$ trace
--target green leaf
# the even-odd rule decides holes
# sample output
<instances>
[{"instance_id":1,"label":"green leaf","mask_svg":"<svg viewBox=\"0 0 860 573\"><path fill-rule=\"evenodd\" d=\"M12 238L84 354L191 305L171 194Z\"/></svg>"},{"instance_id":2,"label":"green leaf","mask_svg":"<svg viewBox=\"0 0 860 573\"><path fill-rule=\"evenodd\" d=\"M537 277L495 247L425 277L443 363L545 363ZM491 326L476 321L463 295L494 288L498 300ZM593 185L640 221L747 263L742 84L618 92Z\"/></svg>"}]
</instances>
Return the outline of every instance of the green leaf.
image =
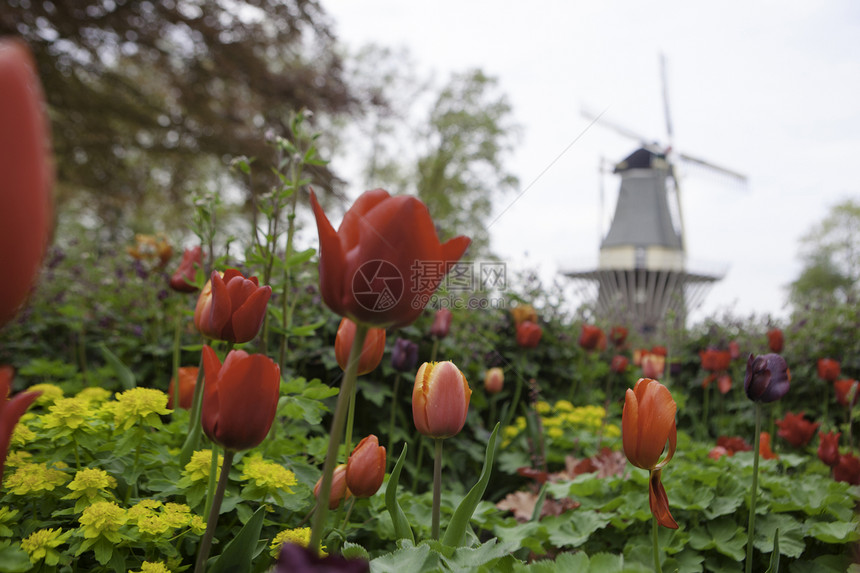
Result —
<instances>
[{"instance_id":1,"label":"green leaf","mask_svg":"<svg viewBox=\"0 0 860 573\"><path fill-rule=\"evenodd\" d=\"M475 509L482 498L489 480L495 454L495 445L500 423L497 423L490 437L487 447L483 468L478 481L460 503L451 519L442 539L443 545L458 547L463 543L467 526Z\"/></svg>"},{"instance_id":2,"label":"green leaf","mask_svg":"<svg viewBox=\"0 0 860 573\"><path fill-rule=\"evenodd\" d=\"M306 262L312 258L316 252L316 249L312 248L309 248L302 251L294 253L289 257L285 261L286 266L290 267Z\"/></svg>"},{"instance_id":3,"label":"green leaf","mask_svg":"<svg viewBox=\"0 0 860 573\"><path fill-rule=\"evenodd\" d=\"M229 541L209 571L211 573L248 573L251 569L251 562L258 544L266 508L262 505L233 539Z\"/></svg>"},{"instance_id":4,"label":"green leaf","mask_svg":"<svg viewBox=\"0 0 860 573\"><path fill-rule=\"evenodd\" d=\"M569 512L562 515L545 518L541 523L546 527L550 542L555 546L560 548L577 547L585 543L589 538L591 534L607 525L611 519L609 515L599 513L595 511L588 510L582 511Z\"/></svg>"},{"instance_id":5,"label":"green leaf","mask_svg":"<svg viewBox=\"0 0 860 573\"><path fill-rule=\"evenodd\" d=\"M429 545L423 543L417 546L404 542L402 548L379 557L370 562L371 573L402 573L406 572L413 573L427 573L440 570L439 554L431 551Z\"/></svg>"},{"instance_id":6,"label":"green leaf","mask_svg":"<svg viewBox=\"0 0 860 573\"><path fill-rule=\"evenodd\" d=\"M836 544L849 543L860 539L860 534L857 530L857 524L853 522L815 522L808 530L807 534L823 542Z\"/></svg>"},{"instance_id":7,"label":"green leaf","mask_svg":"<svg viewBox=\"0 0 860 573\"><path fill-rule=\"evenodd\" d=\"M599 553L590 557L590 562L589 573L622 573L624 564L623 556L606 553Z\"/></svg>"},{"instance_id":8,"label":"green leaf","mask_svg":"<svg viewBox=\"0 0 860 573\"><path fill-rule=\"evenodd\" d=\"M292 335L301 337L312 336L316 331L318 329L326 323L325 319L310 324L295 326L293 326L290 331Z\"/></svg>"},{"instance_id":9,"label":"green leaf","mask_svg":"<svg viewBox=\"0 0 860 573\"><path fill-rule=\"evenodd\" d=\"M92 548L94 552L97 561L103 565L110 561L114 548L114 544L101 536L96 542Z\"/></svg>"},{"instance_id":10,"label":"green leaf","mask_svg":"<svg viewBox=\"0 0 860 573\"><path fill-rule=\"evenodd\" d=\"M406 457L407 445L405 442L402 451L390 475L385 493L385 503L394 525L395 533L398 539L408 539L414 544L414 538L412 530L408 521L398 501L396 496L401 470Z\"/></svg>"},{"instance_id":11,"label":"green leaf","mask_svg":"<svg viewBox=\"0 0 860 573\"><path fill-rule=\"evenodd\" d=\"M17 543L13 545L8 540L0 544L0 563L2 563L1 570L5 573L23 573L32 569L32 565L29 560L28 553L21 549Z\"/></svg>"},{"instance_id":12,"label":"green leaf","mask_svg":"<svg viewBox=\"0 0 860 573\"><path fill-rule=\"evenodd\" d=\"M341 556L347 559L362 559L366 561L370 561L370 555L364 547L360 545L346 541L343 545L340 552Z\"/></svg>"},{"instance_id":13,"label":"green leaf","mask_svg":"<svg viewBox=\"0 0 860 573\"><path fill-rule=\"evenodd\" d=\"M134 388L136 386L136 382L134 374L117 356L110 351L104 343L98 344L101 352L106 361L114 371L122 386L126 390Z\"/></svg>"},{"instance_id":14,"label":"green leaf","mask_svg":"<svg viewBox=\"0 0 860 573\"><path fill-rule=\"evenodd\" d=\"M763 553L767 553L771 551L775 541L776 532L779 531L779 544L781 554L791 559L800 558L806 547L804 540L804 527L802 522L787 514L765 514L757 517L755 531L754 547Z\"/></svg>"},{"instance_id":15,"label":"green leaf","mask_svg":"<svg viewBox=\"0 0 860 573\"><path fill-rule=\"evenodd\" d=\"M779 529L776 529L774 534L773 543L773 549L772 553L769 567L765 573L779 573L779 556L780 552L779 545Z\"/></svg>"}]
</instances>

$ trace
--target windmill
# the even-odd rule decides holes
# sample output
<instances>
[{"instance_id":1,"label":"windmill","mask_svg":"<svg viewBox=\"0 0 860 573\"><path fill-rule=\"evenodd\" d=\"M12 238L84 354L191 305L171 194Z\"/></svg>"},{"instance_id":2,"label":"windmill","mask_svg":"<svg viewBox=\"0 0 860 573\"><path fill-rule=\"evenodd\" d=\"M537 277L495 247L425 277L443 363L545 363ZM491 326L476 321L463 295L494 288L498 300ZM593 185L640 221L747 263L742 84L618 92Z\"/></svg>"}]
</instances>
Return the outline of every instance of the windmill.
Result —
<instances>
[{"instance_id":1,"label":"windmill","mask_svg":"<svg viewBox=\"0 0 860 573\"><path fill-rule=\"evenodd\" d=\"M707 171L736 184L745 185L747 179L744 175L696 157L675 151L673 144L673 127L670 115L665 57L661 56L661 78L667 141L661 144L605 119L600 115L583 110L583 115L590 120L638 142L638 148L614 166L613 173L620 177L620 186L613 217L607 233L602 237L597 268L583 271L569 271L564 273L588 289L596 290L597 313L610 320L630 324L644 334L659 332L669 314L682 325L688 312L699 305L714 282L722 278L723 273L704 271L695 272L689 268L681 196L679 165L690 165ZM604 168L601 161L601 187Z\"/></svg>"}]
</instances>

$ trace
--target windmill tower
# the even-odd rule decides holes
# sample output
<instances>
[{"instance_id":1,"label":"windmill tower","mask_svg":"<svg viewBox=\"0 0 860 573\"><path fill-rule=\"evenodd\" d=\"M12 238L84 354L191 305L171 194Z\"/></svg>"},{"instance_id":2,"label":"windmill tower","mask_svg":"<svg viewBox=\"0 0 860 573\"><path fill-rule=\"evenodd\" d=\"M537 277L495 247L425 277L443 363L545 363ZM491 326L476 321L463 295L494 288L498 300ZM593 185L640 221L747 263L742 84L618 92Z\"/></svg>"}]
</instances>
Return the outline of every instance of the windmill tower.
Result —
<instances>
[{"instance_id":1,"label":"windmill tower","mask_svg":"<svg viewBox=\"0 0 860 573\"><path fill-rule=\"evenodd\" d=\"M596 122L638 142L638 148L614 166L613 173L620 177L620 186L613 217L608 231L601 241L597 269L564 272L588 290L596 290L597 313L611 321L629 324L645 335L659 332L668 318L673 317L677 324L683 324L689 311L699 306L713 283L722 278L723 272L693 272L688 265L678 169L678 164L692 164L744 185L745 176L703 160L674 151L672 147L673 128L670 118L667 92L665 59L661 57L661 74L668 144L653 143L629 130L584 111L583 115Z\"/></svg>"}]
</instances>

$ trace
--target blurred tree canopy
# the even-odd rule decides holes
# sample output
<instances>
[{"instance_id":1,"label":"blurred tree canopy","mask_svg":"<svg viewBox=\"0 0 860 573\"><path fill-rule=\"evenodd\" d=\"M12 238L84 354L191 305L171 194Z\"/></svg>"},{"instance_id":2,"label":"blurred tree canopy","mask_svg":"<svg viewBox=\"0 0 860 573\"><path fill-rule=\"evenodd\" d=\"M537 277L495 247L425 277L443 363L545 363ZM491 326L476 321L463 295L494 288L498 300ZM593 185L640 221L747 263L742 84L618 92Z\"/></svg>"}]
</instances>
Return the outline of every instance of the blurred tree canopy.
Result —
<instances>
[{"instance_id":1,"label":"blurred tree canopy","mask_svg":"<svg viewBox=\"0 0 860 573\"><path fill-rule=\"evenodd\" d=\"M813 302L826 305L830 303L852 303L857 300L860 289L860 203L849 200L833 206L826 218L814 226L801 240L800 257L803 262L803 268L798 278L789 285L790 299L797 307Z\"/></svg>"},{"instance_id":2,"label":"blurred tree canopy","mask_svg":"<svg viewBox=\"0 0 860 573\"><path fill-rule=\"evenodd\" d=\"M266 141L265 133L285 134L290 111L303 108L326 115L360 111L362 101L345 83L342 62L334 49L330 23L316 0L6 0L0 14L0 36L19 36L29 44L35 56L49 107L57 165L59 202L76 198L106 226L113 229L132 218L148 196L173 210L191 190L226 177L229 158L241 155L255 157L266 165L273 164L274 149ZM314 175L316 183L329 184L333 175L325 170ZM258 190L267 186L257 181Z\"/></svg>"}]
</instances>

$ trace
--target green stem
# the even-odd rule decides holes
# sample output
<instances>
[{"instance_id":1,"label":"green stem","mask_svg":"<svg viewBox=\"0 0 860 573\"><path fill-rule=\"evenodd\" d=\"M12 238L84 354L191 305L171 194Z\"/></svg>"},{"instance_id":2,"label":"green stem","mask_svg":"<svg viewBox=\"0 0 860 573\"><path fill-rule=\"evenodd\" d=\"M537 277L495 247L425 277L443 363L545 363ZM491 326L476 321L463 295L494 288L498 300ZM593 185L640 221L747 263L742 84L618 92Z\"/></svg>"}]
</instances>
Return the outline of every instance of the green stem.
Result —
<instances>
[{"instance_id":1,"label":"green stem","mask_svg":"<svg viewBox=\"0 0 860 573\"><path fill-rule=\"evenodd\" d=\"M337 460L340 443L344 430L348 406L357 378L358 364L369 327L358 322L350 354L349 360L336 405L329 437L329 444L323 469L322 479L316 511L313 518L309 546L312 552L318 552L327 515L333 474Z\"/></svg>"},{"instance_id":2,"label":"green stem","mask_svg":"<svg viewBox=\"0 0 860 573\"><path fill-rule=\"evenodd\" d=\"M212 506L216 484L216 478L218 465L219 449L217 445L213 443L211 449L211 459L207 490L206 500L204 514L208 515L209 512Z\"/></svg>"},{"instance_id":3,"label":"green stem","mask_svg":"<svg viewBox=\"0 0 860 573\"><path fill-rule=\"evenodd\" d=\"M196 573L204 573L219 516L220 509L223 499L229 477L229 472L232 465L233 457L235 452L231 450L225 450L223 463L221 473L209 513L207 521L207 526L198 551L197 559L194 571Z\"/></svg>"},{"instance_id":4,"label":"green stem","mask_svg":"<svg viewBox=\"0 0 860 573\"><path fill-rule=\"evenodd\" d=\"M401 372L397 371L392 393L389 421L388 438L388 451L393 452L394 440L394 432L395 418L398 401L398 392L401 379ZM386 464L390 461L387 457Z\"/></svg>"},{"instance_id":5,"label":"green stem","mask_svg":"<svg viewBox=\"0 0 860 573\"><path fill-rule=\"evenodd\" d=\"M432 518L431 533L433 539L438 541L440 530L441 489L442 488L441 469L442 465L443 439L434 439L435 446L433 485Z\"/></svg>"},{"instance_id":6,"label":"green stem","mask_svg":"<svg viewBox=\"0 0 860 573\"><path fill-rule=\"evenodd\" d=\"M516 372L516 383L513 397L506 414L504 423L502 425L502 429L510 425L516 412L522 389L523 382L522 379L523 372Z\"/></svg>"},{"instance_id":7,"label":"green stem","mask_svg":"<svg viewBox=\"0 0 860 573\"><path fill-rule=\"evenodd\" d=\"M661 562L659 551L658 525L656 517L652 516L652 547L654 559L655 571L658 573L662 573Z\"/></svg>"},{"instance_id":8,"label":"green stem","mask_svg":"<svg viewBox=\"0 0 860 573\"><path fill-rule=\"evenodd\" d=\"M175 328L174 333L172 364L172 374L174 382L173 403L175 411L180 409L180 386L179 374L180 352L181 330L181 323L182 315L180 312L176 312Z\"/></svg>"},{"instance_id":9,"label":"green stem","mask_svg":"<svg viewBox=\"0 0 860 573\"><path fill-rule=\"evenodd\" d=\"M437 357L439 345L440 343L440 339L436 338L435 337L431 352L431 357L430 362L432 363L437 361Z\"/></svg>"},{"instance_id":10,"label":"green stem","mask_svg":"<svg viewBox=\"0 0 860 573\"><path fill-rule=\"evenodd\" d=\"M203 395L204 375L202 352L198 368L198 374L192 400L192 405L189 420L189 425L187 437L180 453L180 467L184 468L190 460L193 452L197 449L202 431L201 420L202 401ZM177 379L176 385L178 388L179 384ZM178 401L174 404L178 407Z\"/></svg>"},{"instance_id":11,"label":"green stem","mask_svg":"<svg viewBox=\"0 0 860 573\"><path fill-rule=\"evenodd\" d=\"M745 572L752 573L753 544L755 523L755 515L757 498L758 476L759 463L760 453L759 453L762 416L762 409L760 404L756 401L755 406L755 429L754 452L754 463L752 480L752 486L748 524L748 534Z\"/></svg>"}]
</instances>

